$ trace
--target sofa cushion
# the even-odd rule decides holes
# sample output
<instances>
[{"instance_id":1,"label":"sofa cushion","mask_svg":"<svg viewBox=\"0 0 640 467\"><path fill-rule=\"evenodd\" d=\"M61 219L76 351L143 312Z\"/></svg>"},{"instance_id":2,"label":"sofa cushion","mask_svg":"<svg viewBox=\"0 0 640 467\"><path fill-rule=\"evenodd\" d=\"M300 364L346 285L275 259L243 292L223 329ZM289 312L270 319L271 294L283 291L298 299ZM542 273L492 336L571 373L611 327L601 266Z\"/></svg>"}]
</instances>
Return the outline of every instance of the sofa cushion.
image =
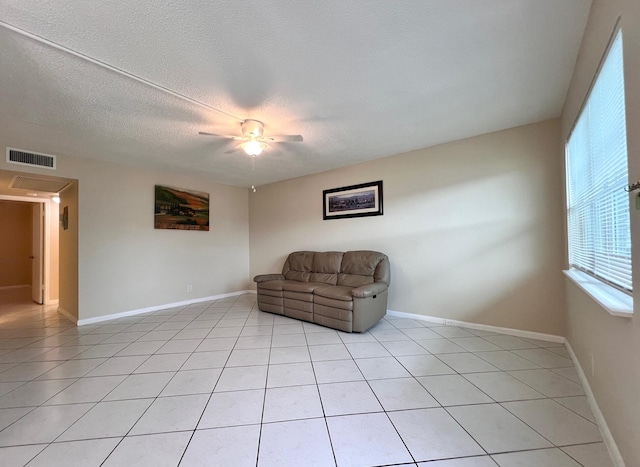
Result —
<instances>
[{"instance_id":1,"label":"sofa cushion","mask_svg":"<svg viewBox=\"0 0 640 467\"><path fill-rule=\"evenodd\" d=\"M343 252L316 252L314 256L310 281L315 282L320 282L333 285L337 285L337 276L340 271L342 259L344 254Z\"/></svg>"},{"instance_id":2,"label":"sofa cushion","mask_svg":"<svg viewBox=\"0 0 640 467\"><path fill-rule=\"evenodd\" d=\"M339 274L337 284L340 286L345 286L354 288L370 284L374 282L373 276L360 275L352 274Z\"/></svg>"},{"instance_id":3,"label":"sofa cushion","mask_svg":"<svg viewBox=\"0 0 640 467\"><path fill-rule=\"evenodd\" d=\"M288 291L306 293L313 293L316 288L323 287L327 285L322 283L308 282L287 281L283 283L283 290Z\"/></svg>"},{"instance_id":4,"label":"sofa cushion","mask_svg":"<svg viewBox=\"0 0 640 467\"><path fill-rule=\"evenodd\" d=\"M353 299L351 291L354 287L340 286L326 286L315 289L314 294L318 296L332 299L336 300L347 301L352 301Z\"/></svg>"},{"instance_id":5,"label":"sofa cushion","mask_svg":"<svg viewBox=\"0 0 640 467\"><path fill-rule=\"evenodd\" d=\"M317 283L321 283L325 285L337 285L338 274L318 273L312 272L309 281Z\"/></svg>"},{"instance_id":6,"label":"sofa cushion","mask_svg":"<svg viewBox=\"0 0 640 467\"><path fill-rule=\"evenodd\" d=\"M283 270L283 274L285 274L289 271L310 272L312 271L313 260L315 253L311 251L297 251L299 252L294 252L289 255L285 263Z\"/></svg>"},{"instance_id":7,"label":"sofa cushion","mask_svg":"<svg viewBox=\"0 0 640 467\"><path fill-rule=\"evenodd\" d=\"M310 281L310 275L315 253L310 251L300 251L289 254L284 264L282 272L286 279L295 281L306 282Z\"/></svg>"},{"instance_id":8,"label":"sofa cushion","mask_svg":"<svg viewBox=\"0 0 640 467\"><path fill-rule=\"evenodd\" d=\"M358 287L380 281L388 284L389 280L388 265L388 260L387 256L381 253L373 251L349 251L344 254L341 269L341 274L339 274L337 284L343 286Z\"/></svg>"},{"instance_id":9,"label":"sofa cushion","mask_svg":"<svg viewBox=\"0 0 640 467\"><path fill-rule=\"evenodd\" d=\"M313 293L305 293L301 292L287 291L286 290L282 292L284 298L292 299L309 303L313 303L313 299L314 297Z\"/></svg>"},{"instance_id":10,"label":"sofa cushion","mask_svg":"<svg viewBox=\"0 0 640 467\"><path fill-rule=\"evenodd\" d=\"M290 281L308 282L310 280L311 274L310 272L293 271L291 270L285 274L286 279Z\"/></svg>"},{"instance_id":11,"label":"sofa cushion","mask_svg":"<svg viewBox=\"0 0 640 467\"><path fill-rule=\"evenodd\" d=\"M342 252L329 251L331 252L316 252L313 259L312 272L336 274L340 272L344 253Z\"/></svg>"},{"instance_id":12,"label":"sofa cushion","mask_svg":"<svg viewBox=\"0 0 640 467\"><path fill-rule=\"evenodd\" d=\"M345 274L351 274L367 276L374 276L374 274L378 265L382 260L387 258L385 254L373 251L350 251L345 253L343 259L341 267L341 272Z\"/></svg>"},{"instance_id":13,"label":"sofa cushion","mask_svg":"<svg viewBox=\"0 0 640 467\"><path fill-rule=\"evenodd\" d=\"M258 283L257 288L262 290L262 289L278 291L282 291L285 284L294 283L298 283L293 281L283 280L274 280L272 281L267 281Z\"/></svg>"}]
</instances>

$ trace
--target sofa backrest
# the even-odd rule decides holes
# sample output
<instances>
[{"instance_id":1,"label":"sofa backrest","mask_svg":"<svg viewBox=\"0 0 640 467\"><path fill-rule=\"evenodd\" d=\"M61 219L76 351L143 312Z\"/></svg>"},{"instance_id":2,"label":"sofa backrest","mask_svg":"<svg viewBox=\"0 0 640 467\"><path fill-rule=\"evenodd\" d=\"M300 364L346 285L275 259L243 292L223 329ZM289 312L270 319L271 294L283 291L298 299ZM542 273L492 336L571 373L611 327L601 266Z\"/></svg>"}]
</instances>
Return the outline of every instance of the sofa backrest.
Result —
<instances>
[{"instance_id":1,"label":"sofa backrest","mask_svg":"<svg viewBox=\"0 0 640 467\"><path fill-rule=\"evenodd\" d=\"M337 285L341 285L353 287L357 287L375 282L383 282L388 285L390 284L390 267L388 257L382 253L374 251L349 251L344 254L341 267L341 272L338 276L338 280Z\"/></svg>"},{"instance_id":2,"label":"sofa backrest","mask_svg":"<svg viewBox=\"0 0 640 467\"><path fill-rule=\"evenodd\" d=\"M343 252L316 252L314 256L311 276L309 281L314 282L326 283L332 285L337 285L338 275L341 269L341 265L344 254Z\"/></svg>"},{"instance_id":3,"label":"sofa backrest","mask_svg":"<svg viewBox=\"0 0 640 467\"><path fill-rule=\"evenodd\" d=\"M311 274L314 256L315 252L309 251L298 251L290 254L284 264L282 273L287 280L294 280L302 282L309 282Z\"/></svg>"},{"instance_id":4,"label":"sofa backrest","mask_svg":"<svg viewBox=\"0 0 640 467\"><path fill-rule=\"evenodd\" d=\"M390 267L388 257L382 253L374 251L362 250L364 251L334 252L324 252L300 251L291 253L285 262L282 272L286 279L304 282L316 282L353 287L357 287L375 282L383 282L388 285L390 284Z\"/></svg>"}]
</instances>

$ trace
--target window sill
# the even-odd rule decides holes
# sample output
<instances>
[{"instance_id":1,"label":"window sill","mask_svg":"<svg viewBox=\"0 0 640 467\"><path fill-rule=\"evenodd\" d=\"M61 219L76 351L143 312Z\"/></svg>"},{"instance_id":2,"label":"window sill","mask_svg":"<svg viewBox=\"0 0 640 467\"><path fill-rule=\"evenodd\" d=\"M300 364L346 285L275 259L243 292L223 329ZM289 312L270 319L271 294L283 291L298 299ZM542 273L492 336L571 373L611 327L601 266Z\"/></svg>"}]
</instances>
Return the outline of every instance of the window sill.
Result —
<instances>
[{"instance_id":1,"label":"window sill","mask_svg":"<svg viewBox=\"0 0 640 467\"><path fill-rule=\"evenodd\" d=\"M578 270L572 269L570 270L564 270L563 273L579 287L583 290L612 316L629 318L633 317L633 298L630 296Z\"/></svg>"}]
</instances>

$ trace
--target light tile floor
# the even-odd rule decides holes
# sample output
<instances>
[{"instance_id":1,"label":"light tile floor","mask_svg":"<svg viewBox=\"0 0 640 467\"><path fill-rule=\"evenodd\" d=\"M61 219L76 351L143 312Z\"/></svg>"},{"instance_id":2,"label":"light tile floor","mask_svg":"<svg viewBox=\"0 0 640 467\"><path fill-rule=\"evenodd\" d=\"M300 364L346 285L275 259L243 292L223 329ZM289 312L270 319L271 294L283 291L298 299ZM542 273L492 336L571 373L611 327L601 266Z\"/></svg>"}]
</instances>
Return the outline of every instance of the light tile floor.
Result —
<instances>
[{"instance_id":1,"label":"light tile floor","mask_svg":"<svg viewBox=\"0 0 640 467\"><path fill-rule=\"evenodd\" d=\"M0 466L60 466L354 466L399 465L428 467L515 466L573 466L606 467L611 465L573 365L563 345L479 331L438 325L388 316L367 333L349 334L258 311L252 294L150 313L77 328L50 308L33 305L19 290L0 295Z\"/></svg>"}]
</instances>

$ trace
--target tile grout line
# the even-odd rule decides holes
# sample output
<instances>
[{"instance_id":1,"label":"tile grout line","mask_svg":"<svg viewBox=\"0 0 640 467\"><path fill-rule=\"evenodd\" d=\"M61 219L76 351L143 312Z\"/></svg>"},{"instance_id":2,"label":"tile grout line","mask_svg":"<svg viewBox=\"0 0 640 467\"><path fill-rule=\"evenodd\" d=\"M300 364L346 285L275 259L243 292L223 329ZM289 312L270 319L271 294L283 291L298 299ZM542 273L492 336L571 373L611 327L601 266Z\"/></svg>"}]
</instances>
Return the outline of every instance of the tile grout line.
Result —
<instances>
[{"instance_id":1,"label":"tile grout line","mask_svg":"<svg viewBox=\"0 0 640 467\"><path fill-rule=\"evenodd\" d=\"M460 422L454 417L451 414L443 404L441 404L439 400L432 394L428 390L411 372L407 369L409 372L418 383L422 387L423 387L440 406L457 425L478 445L478 447L484 451L486 455L489 455L488 451L484 447L483 445L476 440ZM451 368L455 373L456 375L464 377L464 376L455 370L456 369ZM492 400L494 399L482 391L481 392L486 395ZM408 337L414 342L416 341L409 336ZM445 362L442 362L442 360L438 359L444 364L448 366ZM403 364L398 360L397 360L400 365ZM450 339L445 337L445 339L450 340ZM436 357L437 358L437 355L433 355ZM429 354L432 355L434 354Z\"/></svg>"},{"instance_id":2,"label":"tile grout line","mask_svg":"<svg viewBox=\"0 0 640 467\"><path fill-rule=\"evenodd\" d=\"M152 357L150 355L134 369L132 373L127 374L123 380L97 402L86 412L82 415L65 430L58 435L50 444L53 444L79 421L99 404L103 402L111 402L103 400L129 377L133 375L136 370ZM137 424L157 398L156 396L149 405L132 425L127 432L121 439L101 464L103 464L108 458L122 442L133 428ZM110 356L112 357L107 357L106 361L99 365L95 369L99 368L102 365L109 361L109 359L114 357L115 355ZM126 399L129 400L142 400L148 398L141 398L139 399ZM122 332L132 326L129 326L118 332ZM111 375L103 375L103 377L113 376ZM123 350L129 346L127 345L121 350ZM94 370L91 370L88 374ZM103 439L102 437L97 439Z\"/></svg>"},{"instance_id":3,"label":"tile grout line","mask_svg":"<svg viewBox=\"0 0 640 467\"><path fill-rule=\"evenodd\" d=\"M347 350L351 356L354 363L358 368L364 378L364 380L380 406L386 418L392 426L398 437L401 441L407 452L412 459L414 464L417 464L416 458L407 445L406 442L389 416L384 406L380 400L378 396L373 389L369 381L362 372L349 348L347 346ZM384 349L384 346L372 335L376 343L381 344ZM398 362L394 355L394 359L401 365L399 361Z\"/></svg>"},{"instance_id":4,"label":"tile grout line","mask_svg":"<svg viewBox=\"0 0 640 467\"><path fill-rule=\"evenodd\" d=\"M556 445L532 427L518 417L501 404L488 394L485 393L482 389L478 387L470 381L468 382L478 389L482 394L486 395L489 399L493 401L492 403L482 404L468 404L460 405L458 406L481 405L491 405L496 404L500 405L503 409L507 410L510 414L516 417L528 427L544 439L549 442L552 446L557 447ZM460 423L450 412L447 408L452 406L449 405L447 406L440 404L441 408L443 408L449 415L476 443L486 454L490 454L488 452L482 445L472 434L468 432L466 428L460 424ZM452 368L453 371L455 371L455 374L463 378L468 381L463 374ZM465 352L470 354L475 355L475 352L471 351ZM432 393L431 395L438 403L440 403L435 397ZM417 377L414 376L414 378L420 385L420 381L417 381ZM396 359L397 362L404 367L401 362ZM503 372L501 369L496 368L499 372ZM446 365L446 363L438 358L442 363ZM413 337L412 339L409 335L408 337L413 341ZM452 339L444 337L448 340ZM413 375L409 370L409 374ZM424 389L429 392L427 388ZM399 432L398 434L402 440ZM547 396L545 399L549 399ZM538 400L544 400L543 398ZM392 424L394 423L390 420Z\"/></svg>"},{"instance_id":5,"label":"tile grout line","mask_svg":"<svg viewBox=\"0 0 640 467\"><path fill-rule=\"evenodd\" d=\"M149 321L149 323L157 323L154 328L145 332L145 333L132 342L126 342L124 348L109 357L106 357L105 361L101 362L100 364L83 375L75 378L61 378L49 380L38 380L39 377L53 370L64 363L76 360L87 360L83 359L72 358L64 360L60 360L61 363L55 367L48 370L44 373L31 379L27 382L18 382L16 383L28 384L29 382L42 381L47 381L67 379L74 379L76 380L67 387L71 386L81 379L87 377L86 375L90 373L106 363L109 359L123 357L136 356L138 355L117 355L136 342L154 342L152 341L140 341L141 338L153 330L161 326L170 322L181 323L186 322L186 324L181 328L177 330L175 334L164 342L163 346L172 341L177 341L187 339L193 339L185 334L187 337L177 339L174 337L185 331L186 331L188 327L197 321L199 317L203 316L207 310L212 309L211 303L207 308L198 311L200 313L183 313L189 310L189 307L183 307L180 311L172 310L173 313L181 314L185 314L184 318L189 317L192 319L185 321L180 320L170 321L175 315L169 313L159 314L155 318L164 317L164 320L160 322L153 321ZM249 327L256 326L261 326L260 322L253 321L249 322L251 318L251 313L255 312L256 303L254 302L245 319L244 317L244 323L239 335L235 336L235 342L228 355L219 375L215 385L211 392L198 421L192 433L191 437L184 448L182 454L184 456L194 435L212 396L223 372L226 367L227 369L227 364L234 350L241 350L236 348L241 336L243 330ZM152 398L153 400L143 413L116 446L115 450L125 437L130 437L137 436L139 435L130 435L130 433L133 428L146 413L151 405L158 399L161 398L160 394L161 394L181 370L187 371L184 368L189 359L199 352L197 350L204 340L208 338L209 334L203 338L197 338L201 340L196 348L188 352L183 352L188 354L187 358L180 365L170 380L165 384L156 397ZM278 421L270 422L264 422L264 418L266 406L266 395L268 388L266 387L268 382L269 369L271 365L277 363L271 363L271 358L273 350L273 341L275 334L274 334L277 324L274 320L271 323L271 343L269 347L267 362L267 374L265 384L265 391L263 399L260 427L260 434L258 440L258 460L260 449L260 443L262 435L262 427L267 424L279 422ZM319 392L319 384L318 382L313 359L311 359L311 346L306 338L308 334L306 329L303 325L302 329L302 333L305 337L306 343L306 349L309 356L309 362L314 376L316 389L318 394L326 427L330 442L334 460L336 463L335 452L328 427L327 420L329 418L333 418L334 416L327 417L324 408L324 404ZM59 348L66 347L65 343L75 341L77 345L81 345L81 338L86 335L91 336L96 336L103 333L98 332L102 327L104 331L111 329L104 327L116 324L112 322L93 328L90 333L85 334L81 334L75 338L43 352L22 363L31 363L45 362L48 360L38 360L42 354L44 355ZM547 438L540 433L539 433L513 413L502 405L509 402L517 402L521 400L512 400L499 402L491 396L488 396L493 402L487 404L494 404L499 405L511 415L522 422L526 426L545 440ZM396 355L389 350L385 345L385 342L403 342L405 341L383 340L378 340L375 333L371 333L375 343L383 347L390 355L401 367L406 369L398 359L400 355ZM147 320L141 320L137 322L133 321L128 321L126 327L124 327L115 333L109 333L110 336L100 342L111 339L119 334L124 333L131 332L130 329L137 324L142 324ZM355 344L359 342L355 341L346 343L339 334L340 341L342 341L342 345L346 348L349 355L349 360L355 364L361 375L362 373L357 362L347 344ZM38 342L42 342L47 339L54 336L65 333L69 328L64 328L56 333L48 336L41 336L41 338L28 344L24 344L20 349L27 348ZM219 321L229 315L230 311L233 307L233 305L239 301L241 296L235 298L234 302L229 305L222 316L216 317L217 318L210 329L213 330L217 325ZM565 406L554 400L554 397L543 395L545 397L533 399L525 399L521 401L536 400L544 400L546 399L551 400L556 403L556 404L588 421L589 421L573 410L569 407ZM375 380L365 378L364 380L376 398L383 411L389 419L389 413L395 412L394 410L388 411L382 405L378 396L371 386L371 381ZM45 407L46 402L67 388L65 388L53 395L46 401L35 407L30 406L25 408L31 409L30 411L23 415L17 420L20 420L39 407ZM124 374L125 379L123 380L104 396L98 403L105 402L105 398L123 384L125 380L135 373ZM555 367L552 368L543 367L539 369L550 372L564 380L566 380L578 385L566 376L554 372ZM481 392L486 394L482 389L474 384L471 380L467 379L468 373L461 373L452 369L455 375L462 377ZM504 451L507 452L521 452L538 450L543 449L560 449L564 446L557 446L552 443L553 448L546 448L526 449L514 451ZM487 361L481 356L476 354L482 350L475 351L471 351L465 348L463 353L470 354L475 356L490 364L492 363ZM146 354L147 358L136 367L133 371L135 371L150 358L155 355L168 355L166 354L159 354L155 353L150 354ZM407 378L411 377L413 380L417 381L424 390L433 397L429 392L417 379L418 378L409 372ZM435 356L437 360L448 366L445 361L439 358L438 354L434 354L425 348L427 355ZM60 434L55 440L49 443L43 443L47 445L43 449L52 444L59 444L63 441L56 441L63 434ZM98 404L96 403L67 429L63 433L67 431L72 426ZM537 347L536 349L546 350L561 357L566 357L557 352L554 352L544 347ZM508 372L508 370L502 370L500 367L493 371L512 376ZM504 351L523 359L532 361L528 359L512 352L508 349L503 349ZM414 338L407 336L409 340L405 342L411 342L423 348ZM588 444L598 444L601 442L591 442L589 443L578 443L571 445L566 446L578 446ZM454 343L451 339L455 339L455 337L450 337L442 336L441 339ZM395 328L392 322L387 321L387 323L402 333L402 329L411 329L409 328ZM403 443L405 442L404 440L393 423L390 421ZM8 371L21 363L19 363L14 366L6 368L1 372ZM108 377L112 375L100 375L98 376L93 376L90 378ZM445 409L449 413L446 407L455 407L453 406L443 406L440 403L440 407ZM410 452L405 443L405 447L414 460L413 454ZM530 386L516 378L516 379L525 386L530 387ZM192 430L177 430L172 432L190 431ZM474 456L463 456L461 457L456 457L454 458L476 457ZM474 336L484 340L484 336L479 336ZM287 387L294 387L300 385L294 385L292 386L284 386ZM310 418L305 418L303 419L294 419L297 420L305 420ZM8 394L19 388L15 388L7 394ZM49 326L51 327L55 327L55 323ZM200 329L197 327L192 327L191 329ZM384 380L390 378L382 378L378 380ZM374 357L361 357L364 358L376 358ZM138 373L141 374L153 374L151 373ZM101 344L89 344L92 346ZM131 399L125 399L128 400L136 400L136 398ZM470 404L473 405L484 405L482 404ZM440 402L434 398L438 404ZM312 417L309 419L314 419L317 417ZM202 320L205 321L214 321L212 320ZM343 415L334 415L337 417ZM402 464L393 464L397 466ZM326 360L329 361L337 361L335 360ZM423 327L429 328L427 325ZM11 350L9 354L15 350ZM229 392L233 392L236 390L232 390ZM566 396L558 396L562 398ZM97 438L101 440L105 438ZM18 339L23 339L20 336ZM537 364L533 361L532 364ZM33 348L40 348L37 346ZM475 440L470 434L471 438ZM50 407L56 406L55 404ZM38 456L39 452L35 455ZM152 317L150 315L146 317ZM536 345L533 342L532 345ZM396 379L395 377L390 379ZM164 397L170 397L169 395ZM467 403L462 405L468 405ZM399 408L397 411L401 411ZM364 413L370 413L369 411ZM140 435L144 435L142 432ZM494 455L499 453L493 453ZM407 465L406 463L401 465ZM245 350L251 349L249 348ZM108 457L104 460L108 459Z\"/></svg>"},{"instance_id":6,"label":"tile grout line","mask_svg":"<svg viewBox=\"0 0 640 467\"><path fill-rule=\"evenodd\" d=\"M264 413L266 405L266 398L267 394L269 377L270 361L273 339L273 327L272 325L270 344L269 351L269 355L267 359L264 393L263 394L262 407L260 421L259 431L258 436L258 440L256 452L256 467L258 466L260 455L260 450L262 438L262 434L264 418ZM246 327L246 321L245 324ZM244 325L243 328L244 331Z\"/></svg>"},{"instance_id":7,"label":"tile grout line","mask_svg":"<svg viewBox=\"0 0 640 467\"><path fill-rule=\"evenodd\" d=\"M176 467L180 465L197 431L199 425L203 417L212 398L216 388L219 382L228 361L241 335L236 336L236 341L233 346L227 357L216 382L213 387L202 412L195 425L195 427L189 439L185 445L179 460ZM234 300L232 304L228 307L223 316L225 316L237 301L239 297ZM217 323L212 327L212 329L216 327Z\"/></svg>"},{"instance_id":8,"label":"tile grout line","mask_svg":"<svg viewBox=\"0 0 640 467\"><path fill-rule=\"evenodd\" d=\"M311 355L310 346L307 337L307 333L303 324L302 326L303 334L305 338L307 353L309 356L309 361L316 383L315 385L322 412L324 424L327 434L329 441L329 445L331 449L334 465L337 466L337 460L332 438L331 433L329 429L327 417L320 391L315 368Z\"/></svg>"}]
</instances>

